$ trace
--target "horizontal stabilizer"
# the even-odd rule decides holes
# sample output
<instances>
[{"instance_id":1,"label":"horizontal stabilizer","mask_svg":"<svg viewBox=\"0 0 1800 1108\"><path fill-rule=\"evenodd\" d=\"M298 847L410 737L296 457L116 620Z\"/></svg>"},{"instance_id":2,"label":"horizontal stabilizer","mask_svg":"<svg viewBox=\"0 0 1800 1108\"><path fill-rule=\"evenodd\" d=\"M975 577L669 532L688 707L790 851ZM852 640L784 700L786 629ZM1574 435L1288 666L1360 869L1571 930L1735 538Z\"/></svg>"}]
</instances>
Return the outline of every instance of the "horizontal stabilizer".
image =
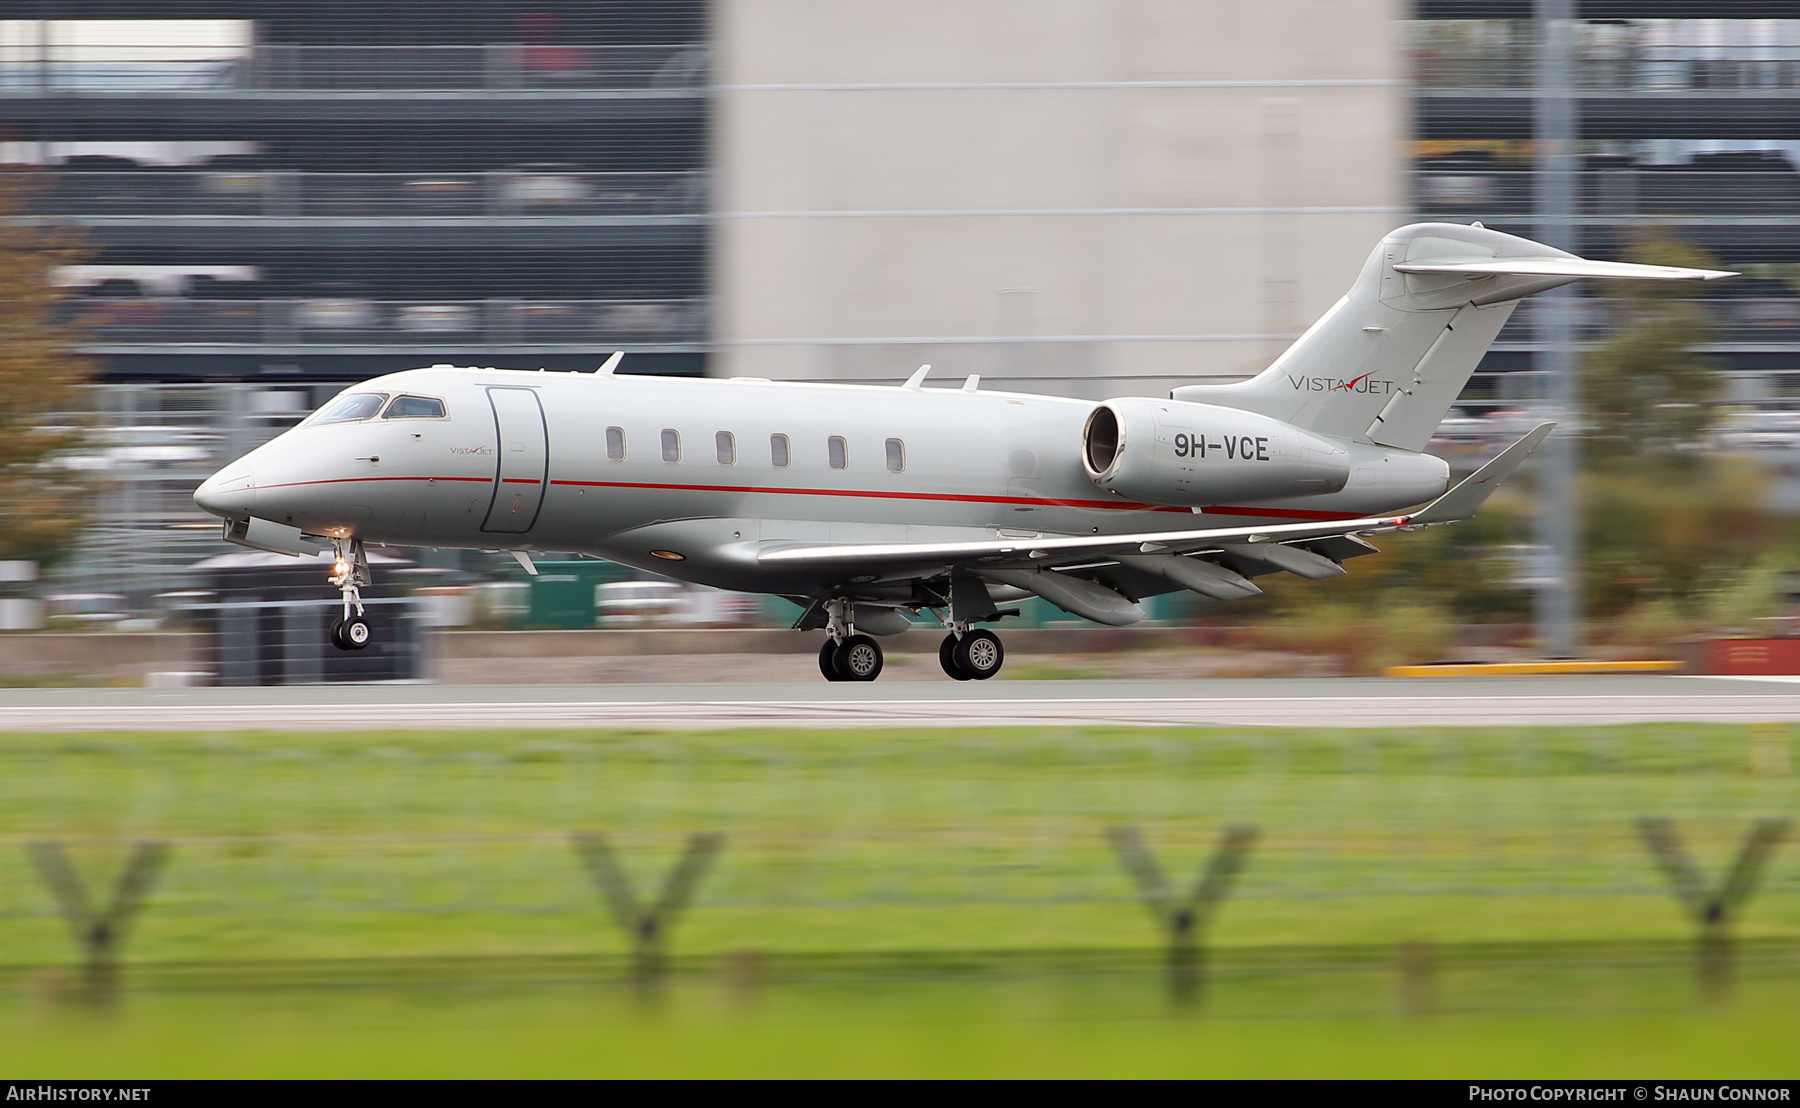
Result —
<instances>
[{"instance_id":1,"label":"horizontal stabilizer","mask_svg":"<svg viewBox=\"0 0 1800 1108\"><path fill-rule=\"evenodd\" d=\"M1489 496L1516 470L1554 428L1554 422L1540 425L1416 514L1408 518L1407 523L1415 525L1454 522L1472 517Z\"/></svg>"},{"instance_id":2,"label":"horizontal stabilizer","mask_svg":"<svg viewBox=\"0 0 1800 1108\"><path fill-rule=\"evenodd\" d=\"M1472 280L1496 275L1535 276L1551 278L1600 278L1674 281L1683 280L1713 280L1738 275L1734 272L1618 262L1598 261L1568 256L1514 257L1491 257L1484 256L1464 260L1439 258L1397 263L1392 268L1398 272L1412 274L1463 275Z\"/></svg>"}]
</instances>

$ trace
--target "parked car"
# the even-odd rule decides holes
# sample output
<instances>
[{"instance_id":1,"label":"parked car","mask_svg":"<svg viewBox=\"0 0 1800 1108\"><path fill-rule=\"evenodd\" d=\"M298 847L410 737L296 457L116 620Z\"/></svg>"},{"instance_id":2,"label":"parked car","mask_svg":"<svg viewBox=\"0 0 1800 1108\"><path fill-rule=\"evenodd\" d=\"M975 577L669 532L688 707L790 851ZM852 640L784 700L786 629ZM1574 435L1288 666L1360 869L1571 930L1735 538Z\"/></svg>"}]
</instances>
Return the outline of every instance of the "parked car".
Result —
<instances>
[{"instance_id":1,"label":"parked car","mask_svg":"<svg viewBox=\"0 0 1800 1108\"><path fill-rule=\"evenodd\" d=\"M304 300L297 304L295 310L295 324L301 328L328 330L347 330L373 327L375 320L375 307L372 302L358 298L332 297Z\"/></svg>"},{"instance_id":2,"label":"parked car","mask_svg":"<svg viewBox=\"0 0 1800 1108\"><path fill-rule=\"evenodd\" d=\"M430 211L448 211L479 210L479 178L465 175L442 175L407 179L400 184L399 189L402 198L411 206Z\"/></svg>"},{"instance_id":3,"label":"parked car","mask_svg":"<svg viewBox=\"0 0 1800 1108\"><path fill-rule=\"evenodd\" d=\"M396 316L396 326L399 330L420 333L458 333L477 330L477 312L473 306L465 304L410 304L400 308Z\"/></svg>"},{"instance_id":4,"label":"parked car","mask_svg":"<svg viewBox=\"0 0 1800 1108\"><path fill-rule=\"evenodd\" d=\"M69 469L87 472L111 472L119 470L216 464L219 433L203 429L170 425L95 429L89 433L87 441L92 452L62 456L59 463Z\"/></svg>"},{"instance_id":5,"label":"parked car","mask_svg":"<svg viewBox=\"0 0 1800 1108\"><path fill-rule=\"evenodd\" d=\"M633 580L602 583L595 587L596 624L601 627L700 626L740 626L754 623L760 610L756 599L748 594L666 580Z\"/></svg>"},{"instance_id":6,"label":"parked car","mask_svg":"<svg viewBox=\"0 0 1800 1108\"><path fill-rule=\"evenodd\" d=\"M115 624L127 619L132 615L128 607L128 598L121 594L97 593L63 593L44 597L44 608L47 616L86 624Z\"/></svg>"},{"instance_id":7,"label":"parked car","mask_svg":"<svg viewBox=\"0 0 1800 1108\"><path fill-rule=\"evenodd\" d=\"M200 191L207 196L260 199L268 185L267 161L261 154L223 154L209 158L199 176Z\"/></svg>"},{"instance_id":8,"label":"parked car","mask_svg":"<svg viewBox=\"0 0 1800 1108\"><path fill-rule=\"evenodd\" d=\"M656 337L660 335L674 317L674 310L666 303L621 301L605 305L599 310L597 322L600 332L605 335Z\"/></svg>"},{"instance_id":9,"label":"parked car","mask_svg":"<svg viewBox=\"0 0 1800 1108\"><path fill-rule=\"evenodd\" d=\"M596 624L602 627L641 627L682 623L689 608L685 587L674 581L640 580L601 583L595 587Z\"/></svg>"},{"instance_id":10,"label":"parked car","mask_svg":"<svg viewBox=\"0 0 1800 1108\"><path fill-rule=\"evenodd\" d=\"M517 211L538 208L564 208L589 201L593 196L593 188L578 166L565 163L530 163L512 166L500 175L497 184L501 206L506 210Z\"/></svg>"}]
</instances>

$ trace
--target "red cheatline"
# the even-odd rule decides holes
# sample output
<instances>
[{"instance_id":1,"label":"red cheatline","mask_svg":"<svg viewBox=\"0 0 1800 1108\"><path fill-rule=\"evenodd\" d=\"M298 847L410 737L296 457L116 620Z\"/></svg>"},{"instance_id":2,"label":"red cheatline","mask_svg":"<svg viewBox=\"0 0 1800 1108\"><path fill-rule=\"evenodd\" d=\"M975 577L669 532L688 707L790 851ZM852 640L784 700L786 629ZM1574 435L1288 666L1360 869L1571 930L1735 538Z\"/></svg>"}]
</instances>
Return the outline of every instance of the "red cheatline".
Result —
<instances>
[{"instance_id":1,"label":"red cheatline","mask_svg":"<svg viewBox=\"0 0 1800 1108\"><path fill-rule=\"evenodd\" d=\"M814 488L553 480L548 483L553 486L780 495L796 495L913 500L940 502L1001 504L1040 507L1069 507L1102 510L1189 512L1189 508L1151 505L1121 500L1079 500L871 490L846 490ZM1353 514L1294 509L1212 506L1200 508L1202 514L1326 521L1360 518ZM323 480L259 486L268 489L338 483L374 481L435 481L490 482L490 477L464 477L380 476ZM502 483L539 484L537 479L505 478Z\"/></svg>"}]
</instances>

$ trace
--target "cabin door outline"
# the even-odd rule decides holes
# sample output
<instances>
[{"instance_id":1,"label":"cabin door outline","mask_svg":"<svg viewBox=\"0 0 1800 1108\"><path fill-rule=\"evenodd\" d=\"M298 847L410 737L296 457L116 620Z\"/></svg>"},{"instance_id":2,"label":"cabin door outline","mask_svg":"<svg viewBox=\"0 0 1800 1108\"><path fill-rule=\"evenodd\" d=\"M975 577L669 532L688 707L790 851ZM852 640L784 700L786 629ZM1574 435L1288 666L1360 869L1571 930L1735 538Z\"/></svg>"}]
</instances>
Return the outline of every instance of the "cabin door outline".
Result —
<instances>
[{"instance_id":1,"label":"cabin door outline","mask_svg":"<svg viewBox=\"0 0 1800 1108\"><path fill-rule=\"evenodd\" d=\"M486 389L495 420L497 461L492 497L481 530L488 533L525 534L534 527L541 510L549 473L549 450L547 424L538 392L532 388L494 386Z\"/></svg>"}]
</instances>

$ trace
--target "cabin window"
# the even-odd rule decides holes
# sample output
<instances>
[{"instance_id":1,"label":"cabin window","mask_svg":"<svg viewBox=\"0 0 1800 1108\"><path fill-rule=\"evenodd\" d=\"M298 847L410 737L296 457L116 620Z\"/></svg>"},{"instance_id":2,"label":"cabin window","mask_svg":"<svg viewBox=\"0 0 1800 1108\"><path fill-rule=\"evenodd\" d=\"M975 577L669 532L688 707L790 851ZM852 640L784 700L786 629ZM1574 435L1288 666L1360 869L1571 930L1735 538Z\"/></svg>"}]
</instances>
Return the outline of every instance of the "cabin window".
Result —
<instances>
[{"instance_id":1,"label":"cabin window","mask_svg":"<svg viewBox=\"0 0 1800 1108\"><path fill-rule=\"evenodd\" d=\"M847 446L845 438L838 436L831 436L828 440L828 460L831 468L841 470L847 468Z\"/></svg>"},{"instance_id":2,"label":"cabin window","mask_svg":"<svg viewBox=\"0 0 1800 1108\"><path fill-rule=\"evenodd\" d=\"M622 428L617 426L607 427L605 432L607 456L610 461L623 461L626 455L625 437Z\"/></svg>"},{"instance_id":3,"label":"cabin window","mask_svg":"<svg viewBox=\"0 0 1800 1108\"><path fill-rule=\"evenodd\" d=\"M681 454L679 433L672 429L664 429L661 433L661 447L663 460L668 463L675 463L680 461Z\"/></svg>"},{"instance_id":4,"label":"cabin window","mask_svg":"<svg viewBox=\"0 0 1800 1108\"><path fill-rule=\"evenodd\" d=\"M321 409L310 421L314 424L324 424L359 421L373 418L380 410L388 395L384 393L352 393L338 397Z\"/></svg>"},{"instance_id":5,"label":"cabin window","mask_svg":"<svg viewBox=\"0 0 1800 1108\"><path fill-rule=\"evenodd\" d=\"M905 454L903 441L897 438L888 438L886 442L886 466L889 471L895 473L903 472L905 467Z\"/></svg>"},{"instance_id":6,"label":"cabin window","mask_svg":"<svg viewBox=\"0 0 1800 1108\"><path fill-rule=\"evenodd\" d=\"M721 465L735 465L735 438L731 432L721 431L715 434L715 441L717 461Z\"/></svg>"},{"instance_id":7,"label":"cabin window","mask_svg":"<svg viewBox=\"0 0 1800 1108\"><path fill-rule=\"evenodd\" d=\"M790 463L790 443L788 435L778 433L771 435L771 460L773 467L786 468Z\"/></svg>"},{"instance_id":8,"label":"cabin window","mask_svg":"<svg viewBox=\"0 0 1800 1108\"><path fill-rule=\"evenodd\" d=\"M446 419L446 409L443 401L433 398L418 396L402 395L394 399L387 407L383 415L383 419Z\"/></svg>"}]
</instances>

